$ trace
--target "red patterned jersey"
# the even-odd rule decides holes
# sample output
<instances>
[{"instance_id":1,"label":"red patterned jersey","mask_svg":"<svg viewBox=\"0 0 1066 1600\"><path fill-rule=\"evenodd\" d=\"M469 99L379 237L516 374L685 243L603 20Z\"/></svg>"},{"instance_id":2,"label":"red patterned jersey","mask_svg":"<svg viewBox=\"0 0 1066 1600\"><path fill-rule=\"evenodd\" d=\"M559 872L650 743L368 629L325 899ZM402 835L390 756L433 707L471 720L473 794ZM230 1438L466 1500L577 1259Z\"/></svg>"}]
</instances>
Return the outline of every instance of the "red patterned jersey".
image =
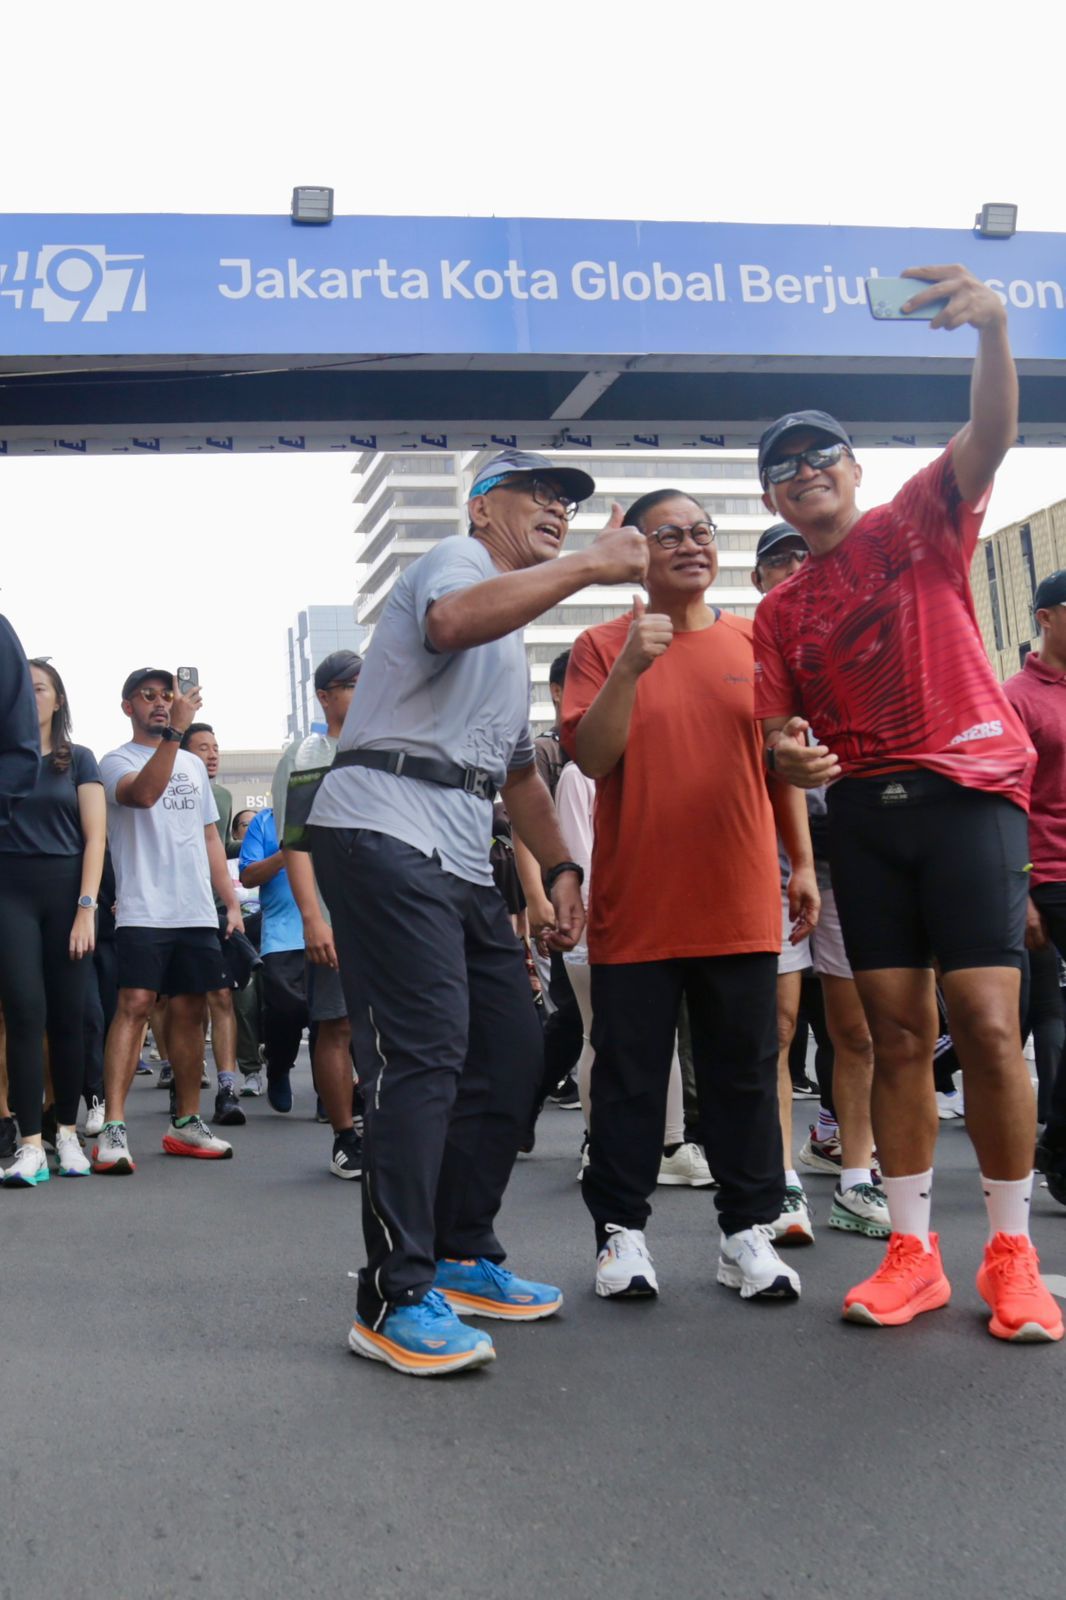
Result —
<instances>
[{"instance_id":1,"label":"red patterned jersey","mask_svg":"<svg viewBox=\"0 0 1066 1600\"><path fill-rule=\"evenodd\" d=\"M844 776L868 776L908 767L928 768L964 786L1002 793L1026 808L1036 755L1024 728L992 672L977 625L968 575L989 494L972 506L962 501L949 449L909 480L890 503L864 513L842 542L826 556L812 556L795 575L771 591L758 607L754 626L757 719L801 714L840 761Z\"/></svg>"}]
</instances>

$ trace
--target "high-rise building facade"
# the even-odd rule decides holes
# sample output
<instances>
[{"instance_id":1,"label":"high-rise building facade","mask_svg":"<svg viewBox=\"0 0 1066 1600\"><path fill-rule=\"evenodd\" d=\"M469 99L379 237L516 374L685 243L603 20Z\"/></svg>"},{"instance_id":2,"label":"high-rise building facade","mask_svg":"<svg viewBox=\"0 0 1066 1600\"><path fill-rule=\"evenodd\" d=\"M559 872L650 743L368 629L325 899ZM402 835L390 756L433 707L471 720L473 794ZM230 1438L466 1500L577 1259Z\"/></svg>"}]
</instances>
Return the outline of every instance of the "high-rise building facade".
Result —
<instances>
[{"instance_id":1,"label":"high-rise building facade","mask_svg":"<svg viewBox=\"0 0 1066 1600\"><path fill-rule=\"evenodd\" d=\"M286 721L286 741L307 736L312 722L318 719L320 709L314 693L314 670L319 661L334 651L343 648L361 652L368 637L368 629L357 623L351 603L342 605L310 605L299 612L295 624L288 629L288 713Z\"/></svg>"},{"instance_id":2,"label":"high-rise building facade","mask_svg":"<svg viewBox=\"0 0 1066 1600\"><path fill-rule=\"evenodd\" d=\"M1033 597L1038 584L1053 572L1066 568L1066 499L1035 512L1023 520L1005 526L979 541L970 571L977 617L987 652L1001 682L1016 673L1040 637L1033 613Z\"/></svg>"},{"instance_id":3,"label":"high-rise building facade","mask_svg":"<svg viewBox=\"0 0 1066 1600\"><path fill-rule=\"evenodd\" d=\"M744 616L753 616L758 597L750 582L757 536L772 519L762 504L753 452L620 450L558 454L557 461L582 467L596 479L596 494L579 508L567 539L567 550L584 548L607 522L614 499L625 508L650 488L675 487L699 500L718 528L719 575L710 598L724 609ZM355 559L365 568L355 607L357 621L372 630L398 574L438 539L466 531L465 505L475 471L490 452L365 453L355 461L358 546ZM533 684L532 722L542 729L554 718L547 683L551 661L571 644L584 628L617 616L631 607L632 591L614 586L586 588L547 612L524 630Z\"/></svg>"}]
</instances>

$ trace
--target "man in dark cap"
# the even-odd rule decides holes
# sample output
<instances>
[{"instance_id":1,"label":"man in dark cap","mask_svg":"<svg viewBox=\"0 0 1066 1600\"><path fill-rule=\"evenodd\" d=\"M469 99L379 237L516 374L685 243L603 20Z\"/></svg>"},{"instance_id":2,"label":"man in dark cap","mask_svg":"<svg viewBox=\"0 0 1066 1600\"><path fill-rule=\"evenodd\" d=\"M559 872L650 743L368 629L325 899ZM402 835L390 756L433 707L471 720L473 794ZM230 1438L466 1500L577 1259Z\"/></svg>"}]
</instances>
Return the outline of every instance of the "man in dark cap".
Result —
<instances>
[{"instance_id":1,"label":"man in dark cap","mask_svg":"<svg viewBox=\"0 0 1066 1600\"><path fill-rule=\"evenodd\" d=\"M938 1121L930 1063L937 1028L932 963L937 960L966 1084L967 1122L979 1159L991 1231L977 1285L992 1313L988 1331L1008 1341L1061 1340L1064 1322L1044 1283L1028 1228L1036 1118L1018 1028L1029 862L1026 819L1034 753L1024 728L991 671L976 623L968 575L994 472L1017 436L1018 388L1002 298L960 266L910 269L917 282L907 313L944 299L930 329L972 326L979 333L969 419L939 458L909 481L889 504L863 514L855 504L861 473L844 426L823 412L795 412L779 419L762 435L758 463L766 507L799 531L812 553L797 574L766 597L755 616L756 712L762 718L768 762L780 776L807 789L829 782L829 858L844 940L874 1041L873 1121L892 1229L883 1265L844 1297L844 1317L872 1325L899 1325L947 1303L951 1291L930 1226L932 1164ZM806 742L812 723L822 744Z\"/></svg>"},{"instance_id":2,"label":"man in dark cap","mask_svg":"<svg viewBox=\"0 0 1066 1600\"><path fill-rule=\"evenodd\" d=\"M1039 647L1027 654L1022 671L1003 684L1006 695L1022 722L1038 754L1031 800L1029 834L1031 865L1026 943L1036 949L1046 948L1050 941L1066 960L1066 570L1059 570L1042 580L1033 596L1033 610L1040 633ZM1066 1206L1066 1073L1060 1064L1052 1089L1048 1118L1037 1147L1037 1167L1044 1172L1051 1196Z\"/></svg>"},{"instance_id":3,"label":"man in dark cap","mask_svg":"<svg viewBox=\"0 0 1066 1600\"><path fill-rule=\"evenodd\" d=\"M289 885L303 921L305 957L302 978L309 1023L314 1027L312 1061L316 1092L334 1133L330 1169L334 1176L356 1181L362 1172L362 1143L354 1124L351 1031L328 910L317 885L311 858L305 851L288 853L287 865ZM347 648L327 655L315 668L314 685L329 743L334 752L363 664L363 657ZM284 750L272 782L272 803L277 840L284 838L289 780L302 742L296 739ZM274 1110L287 1113L293 1104L289 1076L291 1061L267 1061L267 1097ZM285 975L276 971L271 976L277 1000L276 988Z\"/></svg>"},{"instance_id":4,"label":"man in dark cap","mask_svg":"<svg viewBox=\"0 0 1066 1600\"><path fill-rule=\"evenodd\" d=\"M536 770L528 723L530 682L521 629L589 583L640 582L648 559L644 541L615 508L607 528L583 551L562 555L570 517L595 488L589 475L527 452L505 451L477 470L468 503L471 536L444 539L402 573L384 608L331 770L310 813L315 872L332 913L335 947L366 1093L363 1226L369 1261L361 1273L349 1347L409 1375L433 1375L491 1361L496 1353L489 1335L459 1320L454 1310L510 1320L534 1320L556 1312L563 1298L556 1287L517 1278L503 1267L494 1221L530 1116L542 1063L542 1039L520 946L493 881L489 860L493 798L501 791L513 826L543 868L556 919L555 946L572 948L583 926L579 868L568 860L550 796Z\"/></svg>"}]
</instances>

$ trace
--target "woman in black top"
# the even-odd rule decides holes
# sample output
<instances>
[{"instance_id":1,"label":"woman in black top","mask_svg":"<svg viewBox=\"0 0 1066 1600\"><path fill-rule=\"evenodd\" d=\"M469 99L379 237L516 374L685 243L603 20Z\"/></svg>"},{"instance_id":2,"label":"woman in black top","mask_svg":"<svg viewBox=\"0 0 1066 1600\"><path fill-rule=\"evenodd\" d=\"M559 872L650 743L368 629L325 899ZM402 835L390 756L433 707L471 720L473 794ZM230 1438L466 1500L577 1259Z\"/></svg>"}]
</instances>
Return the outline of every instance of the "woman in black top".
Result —
<instances>
[{"instance_id":1,"label":"woman in black top","mask_svg":"<svg viewBox=\"0 0 1066 1600\"><path fill-rule=\"evenodd\" d=\"M50 1177L41 1137L44 1070L43 1037L48 1036L58 1129L56 1147L60 1175L86 1175L90 1170L74 1128L83 1075L85 994L95 940L95 913L106 839L106 808L99 768L90 750L72 743L68 701L58 672L45 660L31 660L30 669L36 698L42 757L33 792L12 803L10 822L0 829L0 994L6 1019L11 1107L19 1124L20 1140L14 1164L3 1174L6 1186L34 1186Z\"/></svg>"}]
</instances>

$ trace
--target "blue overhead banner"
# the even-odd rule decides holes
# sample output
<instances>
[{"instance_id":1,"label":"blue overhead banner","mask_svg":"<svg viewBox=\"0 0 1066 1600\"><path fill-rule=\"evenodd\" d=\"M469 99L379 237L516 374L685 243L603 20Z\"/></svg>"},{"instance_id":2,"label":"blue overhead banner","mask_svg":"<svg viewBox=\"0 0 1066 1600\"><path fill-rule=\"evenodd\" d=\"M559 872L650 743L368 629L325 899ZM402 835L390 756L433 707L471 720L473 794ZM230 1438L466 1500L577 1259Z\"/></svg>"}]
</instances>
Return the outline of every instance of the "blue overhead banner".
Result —
<instances>
[{"instance_id":1,"label":"blue overhead banner","mask_svg":"<svg viewBox=\"0 0 1066 1600\"><path fill-rule=\"evenodd\" d=\"M1021 360L1066 359L1066 237L1054 234L1020 234L1007 241L984 241L967 231L567 220L339 217L325 227L294 226L286 217L31 214L0 216L0 356L325 354L623 355L633 353L896 358L967 356L976 342L969 331L949 336L920 325L874 322L867 308L862 280L923 264L960 261L999 292L1010 307L1013 347Z\"/></svg>"}]
</instances>

